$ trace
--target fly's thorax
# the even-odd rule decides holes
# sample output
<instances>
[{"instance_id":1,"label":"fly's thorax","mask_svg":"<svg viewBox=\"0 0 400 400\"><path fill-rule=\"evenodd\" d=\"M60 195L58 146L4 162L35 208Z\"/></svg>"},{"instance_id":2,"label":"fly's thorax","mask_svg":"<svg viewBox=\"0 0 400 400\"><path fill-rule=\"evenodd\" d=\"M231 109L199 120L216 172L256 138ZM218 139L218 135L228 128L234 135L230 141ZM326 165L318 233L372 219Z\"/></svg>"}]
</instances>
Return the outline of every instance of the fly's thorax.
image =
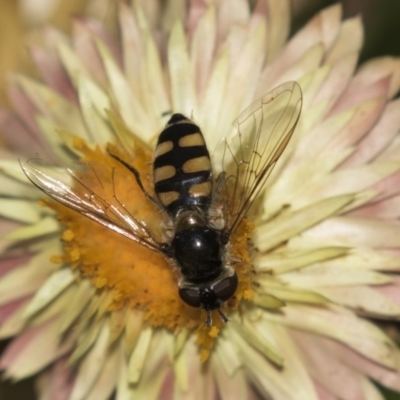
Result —
<instances>
[{"instance_id":1,"label":"fly's thorax","mask_svg":"<svg viewBox=\"0 0 400 400\"><path fill-rule=\"evenodd\" d=\"M173 114L166 127L160 134L154 155L154 163L153 174L155 191L160 202L171 215L175 215L179 209L195 206L205 210L209 207L211 201L212 187L212 171L209 153L203 136L199 127L181 114Z\"/></svg>"},{"instance_id":2,"label":"fly's thorax","mask_svg":"<svg viewBox=\"0 0 400 400\"><path fill-rule=\"evenodd\" d=\"M196 283L198 282L203 283L214 279L222 273L223 269L224 247L221 243L221 232L207 226L204 214L198 209L192 209L179 211L175 222L176 230L171 245L175 260L181 272L183 277L186 281Z\"/></svg>"}]
</instances>

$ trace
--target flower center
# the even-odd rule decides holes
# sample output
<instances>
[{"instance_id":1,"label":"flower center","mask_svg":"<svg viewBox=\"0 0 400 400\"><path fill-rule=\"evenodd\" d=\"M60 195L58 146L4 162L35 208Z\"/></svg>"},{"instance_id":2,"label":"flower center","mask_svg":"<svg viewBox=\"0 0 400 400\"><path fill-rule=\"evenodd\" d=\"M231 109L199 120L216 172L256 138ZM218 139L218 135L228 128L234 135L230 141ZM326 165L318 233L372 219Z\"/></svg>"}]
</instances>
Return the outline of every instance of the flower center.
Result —
<instances>
[{"instance_id":1,"label":"flower center","mask_svg":"<svg viewBox=\"0 0 400 400\"><path fill-rule=\"evenodd\" d=\"M64 253L58 260L70 265L84 277L89 278L98 291L108 291L111 295L107 310L111 313L125 306L143 311L144 320L153 327L163 327L175 332L185 328L197 332L198 343L203 349L201 357L206 359L216 337L224 324L219 317L217 311L213 312L213 327L207 327L205 323L206 315L203 310L190 307L181 300L178 294L178 273L173 269L164 255L135 242L89 219L81 214L55 202L49 202L50 207L56 211L61 224L66 227L62 235ZM74 172L75 179L72 186L80 195L91 200L94 205L100 199L108 204L117 206L126 210L139 221L145 221L148 229L158 241L162 243L162 213L144 194L132 172L103 149L97 147L91 150L82 140L76 140L75 146L82 152L82 168ZM235 296L224 305L223 312L229 316L231 310L237 309L242 300L252 299L250 257L248 251L248 243L253 225L245 219L231 239L231 251L236 258L242 260L234 266L239 279L239 285ZM134 141L131 151L122 150L112 146L112 153L138 171L145 190L152 195L151 173L152 153L145 144Z\"/></svg>"}]
</instances>

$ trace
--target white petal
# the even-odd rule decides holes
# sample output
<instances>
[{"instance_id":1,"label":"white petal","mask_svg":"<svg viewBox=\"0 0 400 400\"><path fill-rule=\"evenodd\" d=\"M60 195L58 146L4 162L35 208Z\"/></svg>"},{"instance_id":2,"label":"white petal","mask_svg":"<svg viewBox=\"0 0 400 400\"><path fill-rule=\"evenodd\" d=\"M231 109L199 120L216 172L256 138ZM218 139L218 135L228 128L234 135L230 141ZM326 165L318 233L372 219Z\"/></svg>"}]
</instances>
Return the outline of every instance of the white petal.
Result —
<instances>
[{"instance_id":1,"label":"white petal","mask_svg":"<svg viewBox=\"0 0 400 400\"><path fill-rule=\"evenodd\" d=\"M50 261L51 256L60 252L60 246L58 241L47 241L47 248L32 257L27 264L14 269L1 278L0 283L0 304L5 304L9 302L33 293L44 283L50 273L59 268L60 267Z\"/></svg>"},{"instance_id":2,"label":"white petal","mask_svg":"<svg viewBox=\"0 0 400 400\"><path fill-rule=\"evenodd\" d=\"M391 318L400 317L400 306L378 291L368 287L362 286L358 287L352 286L350 287L319 287L315 290L337 304L340 304L349 307L362 314L366 313L368 315L372 317L376 316L379 317Z\"/></svg>"},{"instance_id":3,"label":"white petal","mask_svg":"<svg viewBox=\"0 0 400 400\"><path fill-rule=\"evenodd\" d=\"M109 351L104 361L104 366L101 371L94 385L88 394L86 395L85 400L105 400L109 399L114 390L117 380L119 369L119 356L117 348L114 348Z\"/></svg>"},{"instance_id":4,"label":"white petal","mask_svg":"<svg viewBox=\"0 0 400 400\"><path fill-rule=\"evenodd\" d=\"M280 277L282 281L290 284L295 287L314 289L315 287L334 286L361 285L379 285L392 282L392 280L389 275L355 267L344 267L324 265L317 265L319 264L303 269L299 271L295 271L281 275Z\"/></svg>"},{"instance_id":5,"label":"white petal","mask_svg":"<svg viewBox=\"0 0 400 400\"><path fill-rule=\"evenodd\" d=\"M138 339L137 343L129 360L129 382L133 383L137 383L139 381L146 359L146 355L148 351L150 346L153 329L149 327L142 328L142 330Z\"/></svg>"},{"instance_id":6,"label":"white petal","mask_svg":"<svg viewBox=\"0 0 400 400\"><path fill-rule=\"evenodd\" d=\"M170 35L168 47L168 62L171 88L173 112L183 113L190 118L191 115L197 116L197 101L195 93L194 82L191 69L189 56L187 48L186 36L181 22L176 22L173 27Z\"/></svg>"},{"instance_id":7,"label":"white petal","mask_svg":"<svg viewBox=\"0 0 400 400\"><path fill-rule=\"evenodd\" d=\"M309 246L318 244L360 247L366 246L376 248L382 247L385 248L396 248L400 246L399 223L396 221L386 221L363 218L337 217L328 219L304 233L303 238L295 240L298 246L302 242L308 242Z\"/></svg>"},{"instance_id":8,"label":"white petal","mask_svg":"<svg viewBox=\"0 0 400 400\"><path fill-rule=\"evenodd\" d=\"M96 380L101 373L108 355L108 343L109 329L107 324L105 323L102 328L98 337L94 345L90 350L87 355L83 358L78 370L71 395L70 396L70 400L86 400L87 395L93 386Z\"/></svg>"},{"instance_id":9,"label":"white petal","mask_svg":"<svg viewBox=\"0 0 400 400\"><path fill-rule=\"evenodd\" d=\"M256 228L254 235L254 240L257 247L260 251L264 252L275 247L301 232L323 220L329 216L334 214L353 200L353 195L344 195L324 200L295 211L285 213L281 216L279 216L270 222L264 224Z\"/></svg>"},{"instance_id":10,"label":"white petal","mask_svg":"<svg viewBox=\"0 0 400 400\"><path fill-rule=\"evenodd\" d=\"M58 232L60 230L60 226L56 220L52 217L46 217L41 219L35 224L30 225L18 228L9 233L5 237L10 240L24 240L41 236L49 234Z\"/></svg>"},{"instance_id":11,"label":"white petal","mask_svg":"<svg viewBox=\"0 0 400 400\"><path fill-rule=\"evenodd\" d=\"M9 349L10 358L10 364L7 369L7 373L17 379L22 379L37 372L66 353L71 347L71 343L65 342L61 345L59 341L57 322L58 321L54 319L35 328L26 331L10 346L18 346L18 339L21 343L21 348L16 354L12 355L12 348ZM3 364L8 357L6 352L2 361Z\"/></svg>"},{"instance_id":12,"label":"white petal","mask_svg":"<svg viewBox=\"0 0 400 400\"><path fill-rule=\"evenodd\" d=\"M27 319L32 316L44 307L49 303L70 285L75 281L75 275L69 267L67 267L53 273L47 280L40 288L35 295L25 310L24 315Z\"/></svg>"},{"instance_id":13,"label":"white petal","mask_svg":"<svg viewBox=\"0 0 400 400\"><path fill-rule=\"evenodd\" d=\"M394 345L388 337L373 324L363 319L358 317L351 312L341 308L330 306L331 310L329 309L312 308L298 305L291 305L282 309L282 316L265 313L265 318L302 330L308 331L335 339L349 346L356 351L380 364L392 369L396 367L395 355L392 349Z\"/></svg>"},{"instance_id":14,"label":"white petal","mask_svg":"<svg viewBox=\"0 0 400 400\"><path fill-rule=\"evenodd\" d=\"M268 272L272 272L275 274L280 274L305 267L321 261L323 261L342 256L349 252L349 248L343 247L320 247L322 248L299 249L286 249L282 252L269 253L256 255L256 257L253 261L258 271Z\"/></svg>"},{"instance_id":15,"label":"white petal","mask_svg":"<svg viewBox=\"0 0 400 400\"><path fill-rule=\"evenodd\" d=\"M94 293L95 289L89 279L82 279L77 286L77 289L71 301L69 306L60 317L60 325L59 323L60 334L64 333L71 325L75 320L83 311L88 305L93 298Z\"/></svg>"},{"instance_id":16,"label":"white petal","mask_svg":"<svg viewBox=\"0 0 400 400\"><path fill-rule=\"evenodd\" d=\"M41 208L36 201L30 201L26 200L14 199L0 198L0 215L15 221L32 224L40 222Z\"/></svg>"},{"instance_id":17,"label":"white petal","mask_svg":"<svg viewBox=\"0 0 400 400\"><path fill-rule=\"evenodd\" d=\"M129 128L143 140L147 142L149 134L155 129L151 127L150 119L143 107L143 102L141 97L134 95L128 82L105 45L102 42L98 41L97 46L106 70L107 76L111 86L112 96L115 100L122 117Z\"/></svg>"},{"instance_id":18,"label":"white petal","mask_svg":"<svg viewBox=\"0 0 400 400\"><path fill-rule=\"evenodd\" d=\"M105 110L111 108L109 99L102 89L89 79L81 76L78 79L79 100L83 117L87 128L90 133L90 135L92 142L100 144L100 143L105 144L112 141L113 136L106 121L107 117Z\"/></svg>"}]
</instances>

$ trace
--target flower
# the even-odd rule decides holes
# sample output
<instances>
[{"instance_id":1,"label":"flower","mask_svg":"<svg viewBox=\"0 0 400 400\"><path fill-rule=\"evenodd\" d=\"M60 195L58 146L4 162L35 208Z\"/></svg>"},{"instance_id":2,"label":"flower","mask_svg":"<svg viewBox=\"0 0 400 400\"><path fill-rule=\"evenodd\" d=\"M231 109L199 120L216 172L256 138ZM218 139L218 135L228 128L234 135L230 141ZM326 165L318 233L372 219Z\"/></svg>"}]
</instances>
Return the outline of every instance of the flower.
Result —
<instances>
[{"instance_id":1,"label":"flower","mask_svg":"<svg viewBox=\"0 0 400 400\"><path fill-rule=\"evenodd\" d=\"M2 149L0 197L1 232L0 337L15 337L0 362L6 376L17 380L37 373L40 398L77 400L108 399L115 390L119 399L144 398L213 398L334 399L382 399L369 378L400 391L399 348L371 319L396 320L400 315L399 281L400 260L398 183L400 174L398 129L400 125L399 101L393 99L400 87L400 61L391 57L374 60L357 69L357 58L362 42L362 27L358 18L342 22L340 5L323 10L288 42L289 4L281 0L260 1L252 11L243 0L214 2L193 1L187 9L171 2L165 9L136 2L133 8L120 4L121 44L116 43L94 20L77 18L72 39L54 30L45 30L43 47L30 48L44 83L16 74L11 78L10 95L15 111L2 111L0 117L5 137L18 153ZM161 256L45 198L28 183L16 158L23 160L35 154L58 165L70 165L79 158L90 168L82 171L77 164L75 176L101 197L90 196L91 201L118 201L158 231L161 217L141 194L133 176L105 150L131 161L143 177L147 189L151 150L171 111L190 115L200 125L211 150L238 114L256 98L290 79L298 82L303 92L303 110L295 133L266 186L256 213L240 226L232 244L233 254L246 262L238 263L239 288L234 300L227 303L229 322L225 324L215 317L213 327L205 326L202 311L185 306L178 298L176 276ZM53 166L53 173L63 179L66 170Z\"/></svg>"}]
</instances>

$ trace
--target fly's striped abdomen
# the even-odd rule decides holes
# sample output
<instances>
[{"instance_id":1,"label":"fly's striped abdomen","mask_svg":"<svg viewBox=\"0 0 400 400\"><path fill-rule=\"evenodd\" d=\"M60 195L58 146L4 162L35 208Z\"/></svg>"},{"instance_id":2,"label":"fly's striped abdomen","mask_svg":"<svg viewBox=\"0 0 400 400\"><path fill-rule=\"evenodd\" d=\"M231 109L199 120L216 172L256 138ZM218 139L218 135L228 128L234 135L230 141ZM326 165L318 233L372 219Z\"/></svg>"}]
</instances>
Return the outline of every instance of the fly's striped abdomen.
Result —
<instances>
[{"instance_id":1,"label":"fly's striped abdomen","mask_svg":"<svg viewBox=\"0 0 400 400\"><path fill-rule=\"evenodd\" d=\"M174 114L159 137L154 159L154 177L155 191L161 202L171 214L175 214L178 209L188 207L192 205L205 209L210 203L212 184L212 176L210 157L202 134L198 126L180 114Z\"/></svg>"}]
</instances>

